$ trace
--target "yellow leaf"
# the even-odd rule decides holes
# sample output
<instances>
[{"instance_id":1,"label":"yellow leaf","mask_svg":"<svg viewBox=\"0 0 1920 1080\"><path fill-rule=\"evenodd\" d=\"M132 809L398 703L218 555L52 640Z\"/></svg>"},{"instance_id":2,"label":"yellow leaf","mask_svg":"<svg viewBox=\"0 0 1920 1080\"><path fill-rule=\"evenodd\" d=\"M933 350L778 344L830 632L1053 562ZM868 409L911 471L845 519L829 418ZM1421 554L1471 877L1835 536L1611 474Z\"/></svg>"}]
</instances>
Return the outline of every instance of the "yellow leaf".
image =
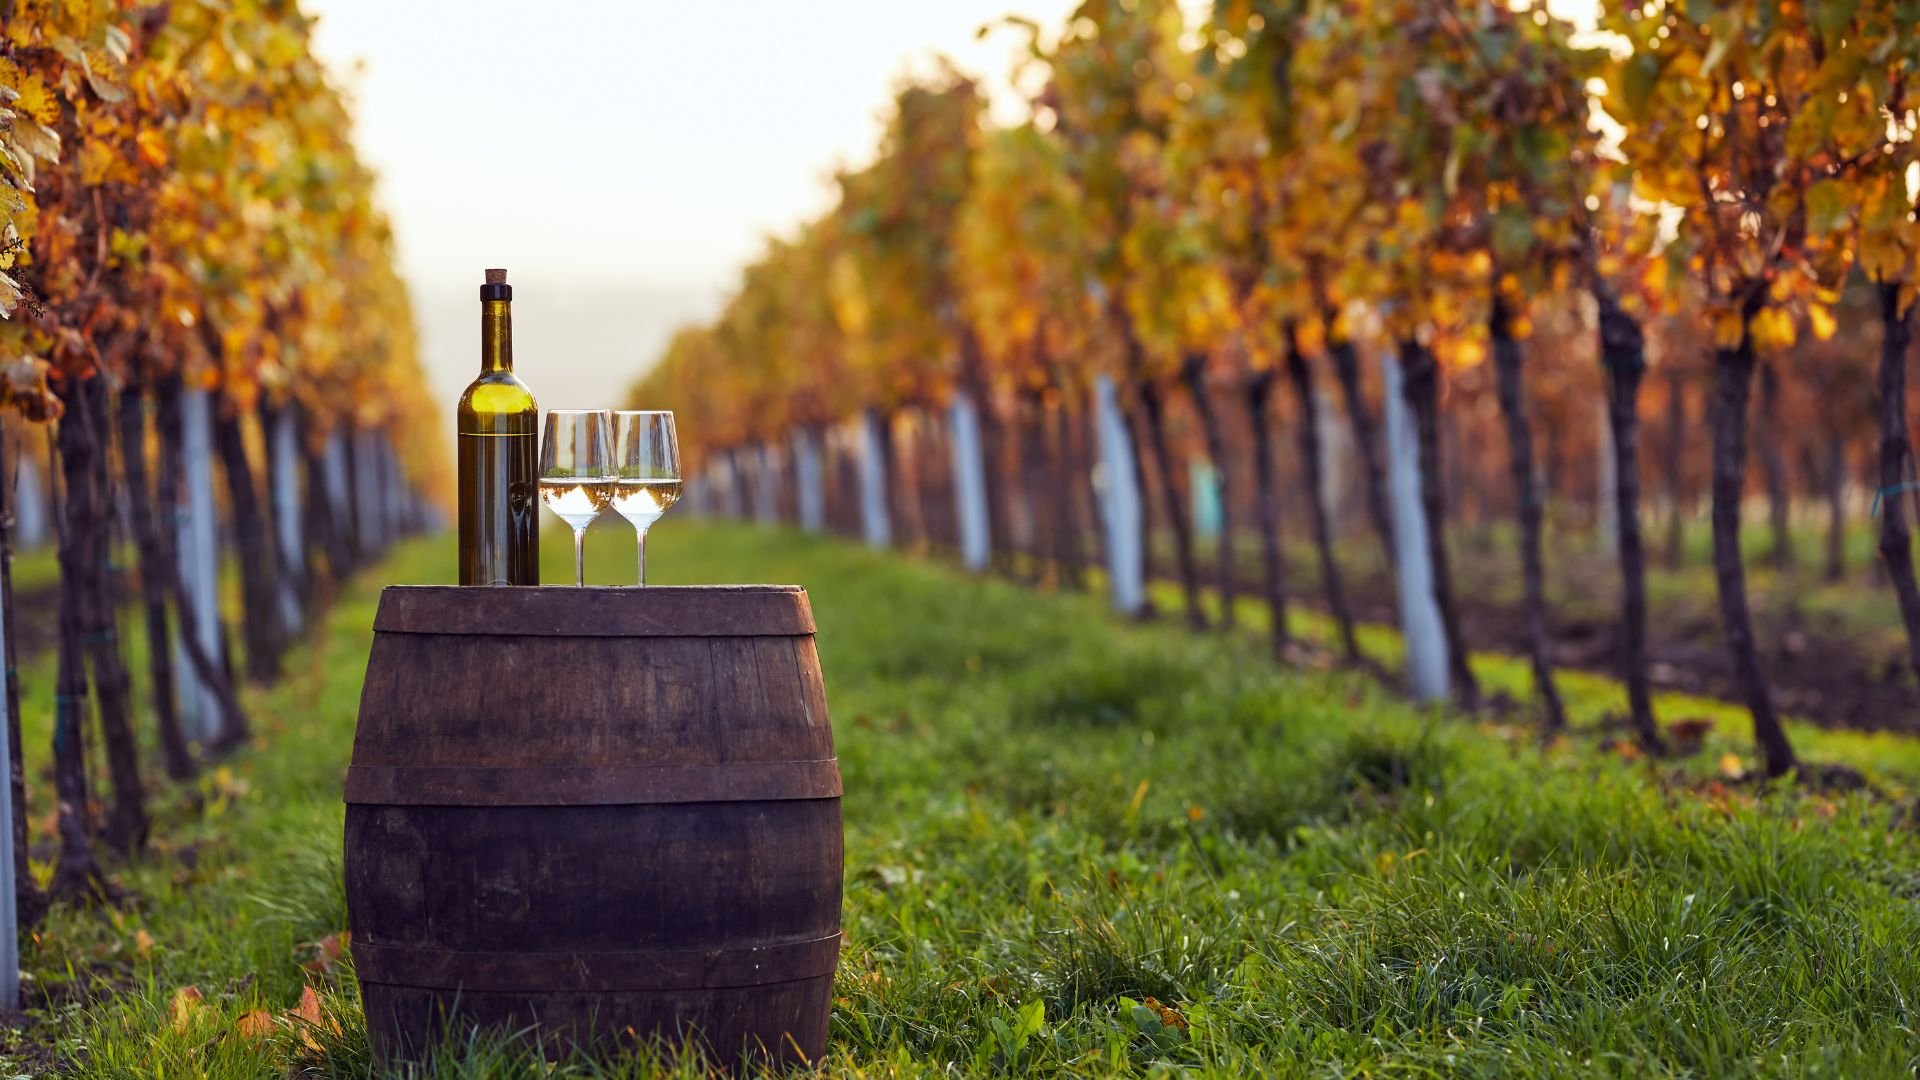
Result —
<instances>
[{"instance_id":1,"label":"yellow leaf","mask_svg":"<svg viewBox=\"0 0 1920 1080\"><path fill-rule=\"evenodd\" d=\"M61 140L59 134L47 126L17 118L12 124L9 133L17 150L16 157L22 153L29 159L35 158L55 163L59 161L61 149Z\"/></svg>"},{"instance_id":2,"label":"yellow leaf","mask_svg":"<svg viewBox=\"0 0 1920 1080\"><path fill-rule=\"evenodd\" d=\"M176 1032L186 1032L192 1025L196 1016L204 1009L204 996L196 986L189 985L176 990L171 998L169 1009L172 1026Z\"/></svg>"},{"instance_id":3,"label":"yellow leaf","mask_svg":"<svg viewBox=\"0 0 1920 1080\"><path fill-rule=\"evenodd\" d=\"M1739 346L1744 335L1744 328L1738 312L1722 312L1714 321L1714 339L1716 347L1724 349L1733 349Z\"/></svg>"},{"instance_id":4,"label":"yellow leaf","mask_svg":"<svg viewBox=\"0 0 1920 1080\"><path fill-rule=\"evenodd\" d=\"M1726 752L1720 758L1718 764L1720 773L1730 779L1742 779L1746 774L1746 769L1742 760L1736 753Z\"/></svg>"},{"instance_id":5,"label":"yellow leaf","mask_svg":"<svg viewBox=\"0 0 1920 1080\"><path fill-rule=\"evenodd\" d=\"M78 156L78 163L82 185L93 186L102 183L116 162L116 156L112 148L102 141L90 139L84 142Z\"/></svg>"},{"instance_id":6,"label":"yellow leaf","mask_svg":"<svg viewBox=\"0 0 1920 1080\"><path fill-rule=\"evenodd\" d=\"M154 946L154 940L145 928L136 929L134 941L137 954L142 958L149 957Z\"/></svg>"},{"instance_id":7,"label":"yellow leaf","mask_svg":"<svg viewBox=\"0 0 1920 1080\"><path fill-rule=\"evenodd\" d=\"M1822 341L1831 340L1837 331L1837 322L1829 308L1824 305L1812 304L1809 308L1809 321L1815 337Z\"/></svg>"},{"instance_id":8,"label":"yellow leaf","mask_svg":"<svg viewBox=\"0 0 1920 1080\"><path fill-rule=\"evenodd\" d=\"M1794 323L1790 315L1782 308L1767 308L1756 315L1751 324L1754 348L1758 351L1767 352L1780 350L1790 347L1794 342L1796 335Z\"/></svg>"},{"instance_id":9,"label":"yellow leaf","mask_svg":"<svg viewBox=\"0 0 1920 1080\"><path fill-rule=\"evenodd\" d=\"M1642 284L1649 291L1656 294L1665 293L1668 281L1668 261L1663 258L1653 258L1646 261L1642 276Z\"/></svg>"},{"instance_id":10,"label":"yellow leaf","mask_svg":"<svg viewBox=\"0 0 1920 1080\"><path fill-rule=\"evenodd\" d=\"M19 96L11 107L42 125L53 125L59 118L59 105L55 94L40 77L30 72L21 72L16 89Z\"/></svg>"}]
</instances>

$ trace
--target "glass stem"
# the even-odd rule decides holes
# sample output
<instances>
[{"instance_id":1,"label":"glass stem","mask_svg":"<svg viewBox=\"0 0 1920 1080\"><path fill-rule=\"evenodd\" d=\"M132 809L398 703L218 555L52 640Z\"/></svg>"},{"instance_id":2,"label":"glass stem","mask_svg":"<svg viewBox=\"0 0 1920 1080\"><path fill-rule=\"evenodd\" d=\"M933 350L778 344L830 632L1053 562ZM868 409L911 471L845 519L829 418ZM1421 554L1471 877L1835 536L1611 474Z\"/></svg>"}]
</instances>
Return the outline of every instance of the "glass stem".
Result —
<instances>
[{"instance_id":1,"label":"glass stem","mask_svg":"<svg viewBox=\"0 0 1920 1080\"><path fill-rule=\"evenodd\" d=\"M576 526L573 530L574 538L576 573L576 587L584 587L584 543L585 529Z\"/></svg>"},{"instance_id":2,"label":"glass stem","mask_svg":"<svg viewBox=\"0 0 1920 1080\"><path fill-rule=\"evenodd\" d=\"M647 529L643 527L636 527L638 559L638 586L646 586L646 549Z\"/></svg>"}]
</instances>

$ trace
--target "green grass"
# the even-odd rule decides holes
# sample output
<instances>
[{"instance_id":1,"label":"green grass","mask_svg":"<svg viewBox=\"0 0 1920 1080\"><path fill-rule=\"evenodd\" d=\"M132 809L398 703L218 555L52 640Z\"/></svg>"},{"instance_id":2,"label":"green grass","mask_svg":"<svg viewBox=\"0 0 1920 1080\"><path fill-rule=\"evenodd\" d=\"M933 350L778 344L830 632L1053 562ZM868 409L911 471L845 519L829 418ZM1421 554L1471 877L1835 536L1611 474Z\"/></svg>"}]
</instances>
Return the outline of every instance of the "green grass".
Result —
<instances>
[{"instance_id":1,"label":"green grass","mask_svg":"<svg viewBox=\"0 0 1920 1080\"><path fill-rule=\"evenodd\" d=\"M1920 857L1902 800L1889 794L1830 797L1712 782L1722 752L1745 752L1738 725L1725 724L1701 760L1655 767L1598 751L1591 725L1615 692L1601 680L1569 680L1579 732L1544 750L1518 722L1471 722L1408 706L1360 674L1276 671L1256 635L1194 638L1175 626L1117 623L1092 596L1042 594L833 542L678 520L657 531L653 552L656 581L797 581L812 592L846 787L847 929L827 1072L837 1075L1817 1075L1910 1076L1920 1053L1913 997L1920 984ZM28 967L53 1012L10 1043L53 1039L77 1076L368 1076L371 1068L350 975L302 970L326 935L342 929L340 788L377 589L367 580L344 597L275 690L252 698L261 736L191 802L169 795L157 851L117 875L129 899L114 911L57 911L27 950ZM1920 779L1920 755L1908 740L1796 731L1811 756L1859 762L1889 792ZM438 1075L650 1076L659 1062L568 1063L552 1073L493 1043L445 1054ZM289 1011L311 982L341 1031L283 1026L261 1041L236 1035L233 1020L250 1010ZM404 546L371 579L445 581L451 564L444 540ZM631 539L595 531L597 579L630 581ZM1490 683L1524 685L1521 664L1480 657ZM562 537L546 537L547 579L560 580L571 557ZM206 1000L174 1020L169 1003L189 984ZM1663 700L1668 716L1699 707Z\"/></svg>"},{"instance_id":2,"label":"green grass","mask_svg":"<svg viewBox=\"0 0 1920 1080\"><path fill-rule=\"evenodd\" d=\"M12 570L15 589L24 592L45 590L57 586L59 576L57 547L50 542L39 547L16 553Z\"/></svg>"},{"instance_id":3,"label":"green grass","mask_svg":"<svg viewBox=\"0 0 1920 1080\"><path fill-rule=\"evenodd\" d=\"M1857 520L1846 530L1844 574L1838 582L1825 579L1825 528L1802 524L1793 528L1795 562L1784 570L1771 563L1772 533L1768 524L1749 511L1741 534L1751 605L1763 650L1775 646L1779 623L1792 623L1808 634L1847 642L1867 672L1886 666L1903 679L1906 640L1893 592L1878 578L1877 521ZM1697 640L1719 647L1721 623L1711 555L1711 533L1705 520L1688 521L1679 564L1665 561L1665 520L1650 515L1642 524L1647 550L1647 589L1655 643ZM1611 622L1619 617L1618 559L1587 523L1549 522L1544 538L1547 607L1550 623ZM1488 522L1456 520L1449 523L1449 548L1460 595L1518 610L1523 594L1515 530L1505 519ZM1364 522L1351 521L1336 546L1336 558L1349 587L1368 584L1391 589L1377 539ZM1316 606L1322 602L1318 557L1310 544L1296 537L1286 548L1287 574L1297 599ZM1258 533L1244 528L1236 534L1233 551L1242 592L1258 594L1262 575ZM1170 533L1156 538L1156 567L1168 575L1175 566ZM1196 548L1204 565L1210 566L1217 552L1217 539L1207 539Z\"/></svg>"}]
</instances>

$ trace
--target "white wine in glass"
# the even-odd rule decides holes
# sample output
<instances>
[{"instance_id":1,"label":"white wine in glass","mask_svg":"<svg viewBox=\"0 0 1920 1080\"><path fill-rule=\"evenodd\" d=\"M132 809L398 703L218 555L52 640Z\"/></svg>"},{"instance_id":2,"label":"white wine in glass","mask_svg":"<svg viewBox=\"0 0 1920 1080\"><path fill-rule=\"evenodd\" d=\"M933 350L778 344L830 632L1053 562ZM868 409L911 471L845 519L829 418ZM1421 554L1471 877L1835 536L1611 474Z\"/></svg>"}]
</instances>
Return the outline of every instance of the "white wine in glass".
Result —
<instances>
[{"instance_id":1,"label":"white wine in glass","mask_svg":"<svg viewBox=\"0 0 1920 1080\"><path fill-rule=\"evenodd\" d=\"M648 529L679 499L681 491L681 469L673 413L664 411L624 411L614 413L614 455L617 475L611 505L635 527L638 547L638 585L646 585L646 539Z\"/></svg>"},{"instance_id":2,"label":"white wine in glass","mask_svg":"<svg viewBox=\"0 0 1920 1080\"><path fill-rule=\"evenodd\" d=\"M542 447L539 489L542 502L572 529L575 542L576 586L584 586L584 535L591 522L610 505L614 495L615 479L611 450L610 416L607 410L553 410L548 413Z\"/></svg>"}]
</instances>

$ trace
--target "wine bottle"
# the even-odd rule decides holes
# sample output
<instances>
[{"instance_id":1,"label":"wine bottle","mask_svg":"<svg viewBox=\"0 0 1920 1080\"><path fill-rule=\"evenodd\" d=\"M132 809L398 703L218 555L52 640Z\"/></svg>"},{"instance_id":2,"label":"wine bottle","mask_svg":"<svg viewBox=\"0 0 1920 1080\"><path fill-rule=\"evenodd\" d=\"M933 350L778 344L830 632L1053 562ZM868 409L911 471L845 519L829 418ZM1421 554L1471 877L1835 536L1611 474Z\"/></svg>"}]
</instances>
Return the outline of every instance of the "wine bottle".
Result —
<instances>
[{"instance_id":1,"label":"wine bottle","mask_svg":"<svg viewBox=\"0 0 1920 1080\"><path fill-rule=\"evenodd\" d=\"M512 371L511 289L503 269L487 269L482 287L481 372L462 395L457 412L459 495L459 580L461 585L538 585L537 487L538 411L532 392Z\"/></svg>"}]
</instances>

